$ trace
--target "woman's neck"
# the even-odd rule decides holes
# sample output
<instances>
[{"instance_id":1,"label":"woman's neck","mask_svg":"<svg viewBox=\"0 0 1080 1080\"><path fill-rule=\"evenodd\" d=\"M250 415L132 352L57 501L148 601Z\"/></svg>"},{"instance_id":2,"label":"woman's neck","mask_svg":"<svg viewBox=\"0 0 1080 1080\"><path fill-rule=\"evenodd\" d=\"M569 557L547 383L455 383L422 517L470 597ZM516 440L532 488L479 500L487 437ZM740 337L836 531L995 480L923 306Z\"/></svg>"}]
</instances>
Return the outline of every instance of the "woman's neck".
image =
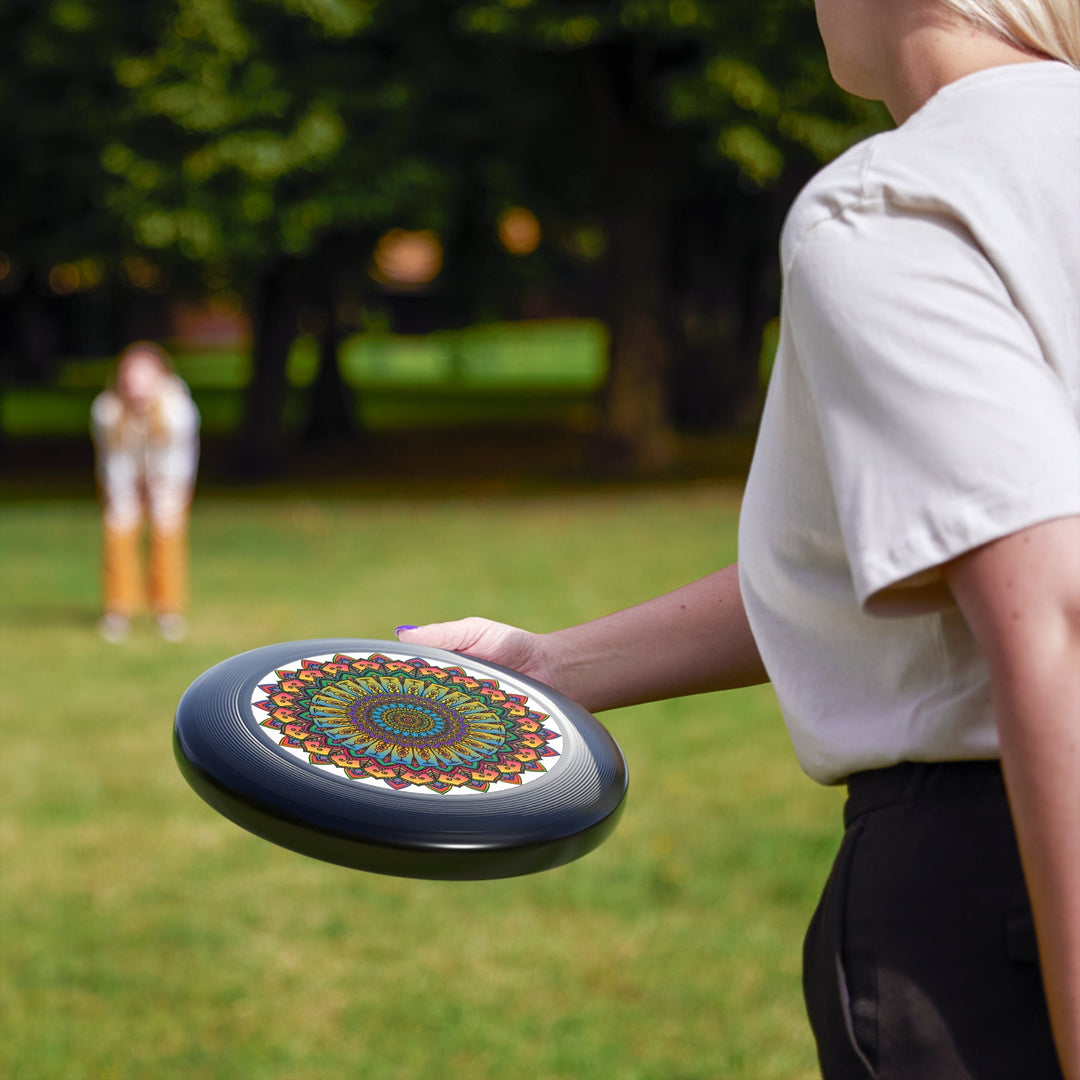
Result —
<instances>
[{"instance_id":1,"label":"woman's neck","mask_svg":"<svg viewBox=\"0 0 1080 1080\"><path fill-rule=\"evenodd\" d=\"M894 47L888 51L880 75L881 97L896 122L901 125L943 87L970 74L994 67L1039 61L1047 58L1016 47L994 34L957 19L944 20L938 16L911 19L894 38Z\"/></svg>"}]
</instances>

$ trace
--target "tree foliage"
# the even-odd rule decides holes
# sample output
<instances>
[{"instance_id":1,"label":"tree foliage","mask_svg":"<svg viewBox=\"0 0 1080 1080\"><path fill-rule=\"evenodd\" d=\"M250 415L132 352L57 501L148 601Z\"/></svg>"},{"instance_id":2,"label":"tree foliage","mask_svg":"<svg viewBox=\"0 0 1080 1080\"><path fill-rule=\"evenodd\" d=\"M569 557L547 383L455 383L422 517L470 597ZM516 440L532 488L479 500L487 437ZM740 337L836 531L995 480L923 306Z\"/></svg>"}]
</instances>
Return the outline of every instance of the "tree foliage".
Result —
<instances>
[{"instance_id":1,"label":"tree foliage","mask_svg":"<svg viewBox=\"0 0 1080 1080\"><path fill-rule=\"evenodd\" d=\"M882 124L881 111L837 92L828 76L808 0L277 0L151 0L124 10L83 0L11 0L4 16L3 133L15 167L4 170L1 250L27 268L93 256L103 267L142 257L184 287L236 291L256 313L256 366L247 436L264 431L263 455L279 430L285 351L302 305L321 309L328 351L341 333L335 321L347 295L361 308L374 297L367 268L374 241L389 227L432 229L443 239L447 266L436 288L443 322L514 313L527 289L562 293L563 303L604 316L613 330L612 370L606 401L608 443L639 467L663 465L673 416L686 421L711 393L713 413L751 384L761 330L775 306L775 233L788 199L809 170ZM530 207L543 223L545 244L526 260L513 260L495 241L494 221L515 204Z\"/></svg>"}]
</instances>

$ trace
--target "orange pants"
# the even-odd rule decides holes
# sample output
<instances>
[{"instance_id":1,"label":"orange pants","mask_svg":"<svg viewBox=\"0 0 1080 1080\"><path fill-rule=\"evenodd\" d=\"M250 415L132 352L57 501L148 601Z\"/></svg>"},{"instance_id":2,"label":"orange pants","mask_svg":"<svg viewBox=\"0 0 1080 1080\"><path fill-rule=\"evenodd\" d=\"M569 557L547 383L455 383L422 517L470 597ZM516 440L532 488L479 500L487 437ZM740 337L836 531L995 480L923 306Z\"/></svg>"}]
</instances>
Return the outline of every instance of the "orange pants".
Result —
<instances>
[{"instance_id":1,"label":"orange pants","mask_svg":"<svg viewBox=\"0 0 1080 1080\"><path fill-rule=\"evenodd\" d=\"M142 525L124 529L106 524L104 532L103 572L104 611L130 618L144 608L148 590L150 604L155 615L180 614L186 605L188 568L187 516L166 531L151 524L149 546L149 589L143 573L142 546Z\"/></svg>"}]
</instances>

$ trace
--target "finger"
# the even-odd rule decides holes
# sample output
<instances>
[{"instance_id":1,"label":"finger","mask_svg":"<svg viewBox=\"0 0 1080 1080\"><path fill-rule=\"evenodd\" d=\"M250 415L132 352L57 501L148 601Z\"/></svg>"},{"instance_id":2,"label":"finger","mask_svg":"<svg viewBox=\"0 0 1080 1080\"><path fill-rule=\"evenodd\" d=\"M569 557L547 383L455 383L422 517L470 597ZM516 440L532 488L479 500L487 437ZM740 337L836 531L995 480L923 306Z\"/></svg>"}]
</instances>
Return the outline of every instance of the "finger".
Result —
<instances>
[{"instance_id":1,"label":"finger","mask_svg":"<svg viewBox=\"0 0 1080 1080\"><path fill-rule=\"evenodd\" d=\"M471 620L466 619L442 623L434 623L416 627L407 625L397 628L396 634L399 640L411 644L421 644L453 651L462 651L475 641L476 634L468 625Z\"/></svg>"}]
</instances>

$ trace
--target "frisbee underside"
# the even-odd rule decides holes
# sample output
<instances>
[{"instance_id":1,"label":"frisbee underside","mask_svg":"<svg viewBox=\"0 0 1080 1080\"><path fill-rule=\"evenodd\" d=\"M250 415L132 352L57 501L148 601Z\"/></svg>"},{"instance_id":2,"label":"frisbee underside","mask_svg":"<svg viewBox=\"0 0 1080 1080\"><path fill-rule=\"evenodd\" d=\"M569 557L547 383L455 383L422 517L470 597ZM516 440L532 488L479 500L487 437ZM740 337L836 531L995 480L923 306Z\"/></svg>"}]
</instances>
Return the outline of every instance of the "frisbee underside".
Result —
<instances>
[{"instance_id":1,"label":"frisbee underside","mask_svg":"<svg viewBox=\"0 0 1080 1080\"><path fill-rule=\"evenodd\" d=\"M317 639L269 646L235 656L206 671L183 695L176 714L174 746L179 769L196 792L224 816L258 836L305 855L364 871L431 879L486 879L526 874L562 865L595 849L615 828L628 786L624 757L607 730L581 707L542 684L488 662L438 649L370 639Z\"/></svg>"}]
</instances>

